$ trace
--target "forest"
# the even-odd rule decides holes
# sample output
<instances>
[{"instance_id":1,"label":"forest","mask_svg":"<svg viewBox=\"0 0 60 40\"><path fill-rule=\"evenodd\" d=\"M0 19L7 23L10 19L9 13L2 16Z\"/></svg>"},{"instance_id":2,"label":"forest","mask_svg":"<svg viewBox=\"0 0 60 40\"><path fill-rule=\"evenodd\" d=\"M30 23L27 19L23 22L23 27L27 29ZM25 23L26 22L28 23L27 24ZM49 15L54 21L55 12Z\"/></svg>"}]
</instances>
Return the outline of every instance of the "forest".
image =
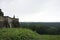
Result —
<instances>
[{"instance_id":1,"label":"forest","mask_svg":"<svg viewBox=\"0 0 60 40\"><path fill-rule=\"evenodd\" d=\"M60 22L20 22L20 27L23 28L31 29L31 30L35 31L40 34L45 34L49 35L47 34L52 35L60 35Z\"/></svg>"}]
</instances>

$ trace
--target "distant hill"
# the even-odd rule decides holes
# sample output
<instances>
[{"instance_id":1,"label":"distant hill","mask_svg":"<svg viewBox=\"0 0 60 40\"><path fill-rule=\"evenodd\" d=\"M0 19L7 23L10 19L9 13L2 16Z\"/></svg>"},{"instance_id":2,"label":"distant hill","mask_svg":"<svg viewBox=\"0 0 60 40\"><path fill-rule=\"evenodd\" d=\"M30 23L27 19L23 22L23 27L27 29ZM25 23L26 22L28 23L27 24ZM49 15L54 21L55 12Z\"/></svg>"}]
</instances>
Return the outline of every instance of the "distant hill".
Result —
<instances>
[{"instance_id":1,"label":"distant hill","mask_svg":"<svg viewBox=\"0 0 60 40\"><path fill-rule=\"evenodd\" d=\"M60 22L20 22L20 27L25 28L31 29L31 30L35 31L40 34L50 34L55 35L53 34L58 35L60 34Z\"/></svg>"},{"instance_id":2,"label":"distant hill","mask_svg":"<svg viewBox=\"0 0 60 40\"><path fill-rule=\"evenodd\" d=\"M60 22L20 22L20 26L32 25L42 25L50 27L59 27L60 29Z\"/></svg>"}]
</instances>

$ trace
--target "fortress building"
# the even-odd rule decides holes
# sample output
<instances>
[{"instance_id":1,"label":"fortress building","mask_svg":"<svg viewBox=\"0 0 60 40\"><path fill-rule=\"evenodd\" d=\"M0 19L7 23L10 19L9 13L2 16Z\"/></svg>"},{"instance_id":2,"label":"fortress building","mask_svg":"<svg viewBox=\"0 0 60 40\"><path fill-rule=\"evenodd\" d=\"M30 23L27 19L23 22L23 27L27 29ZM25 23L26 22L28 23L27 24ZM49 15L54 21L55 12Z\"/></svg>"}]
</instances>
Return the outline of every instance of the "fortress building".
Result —
<instances>
[{"instance_id":1,"label":"fortress building","mask_svg":"<svg viewBox=\"0 0 60 40\"><path fill-rule=\"evenodd\" d=\"M19 27L19 19L17 18L15 18L15 16L12 18L8 16L4 16L4 14L0 8L0 28L14 28Z\"/></svg>"}]
</instances>

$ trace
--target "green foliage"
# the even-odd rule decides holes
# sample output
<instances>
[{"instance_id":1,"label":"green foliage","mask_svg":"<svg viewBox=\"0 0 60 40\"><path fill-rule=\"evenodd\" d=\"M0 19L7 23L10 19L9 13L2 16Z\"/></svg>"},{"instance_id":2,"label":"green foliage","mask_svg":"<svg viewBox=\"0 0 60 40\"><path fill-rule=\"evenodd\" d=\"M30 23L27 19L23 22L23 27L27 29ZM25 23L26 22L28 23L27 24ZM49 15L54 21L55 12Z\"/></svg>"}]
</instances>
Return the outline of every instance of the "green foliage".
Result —
<instances>
[{"instance_id":1,"label":"green foliage","mask_svg":"<svg viewBox=\"0 0 60 40\"><path fill-rule=\"evenodd\" d=\"M40 39L43 40L60 40L60 35L40 35Z\"/></svg>"},{"instance_id":2,"label":"green foliage","mask_svg":"<svg viewBox=\"0 0 60 40\"><path fill-rule=\"evenodd\" d=\"M28 29L23 29L25 28L21 29L23 28L4 28L0 29L0 40L40 40L40 37L38 33L37 35L37 33L32 31Z\"/></svg>"},{"instance_id":3,"label":"green foliage","mask_svg":"<svg viewBox=\"0 0 60 40\"><path fill-rule=\"evenodd\" d=\"M31 30L35 31L40 34L44 34L55 35L60 35L60 26L57 25L60 25L60 23L38 23L40 22L36 23L35 22L31 23L27 22L25 23L20 23L20 26L23 28L31 29Z\"/></svg>"},{"instance_id":4,"label":"green foliage","mask_svg":"<svg viewBox=\"0 0 60 40\"><path fill-rule=\"evenodd\" d=\"M60 40L60 35L40 35L35 32L32 31L28 29L20 28L0 28L0 40Z\"/></svg>"}]
</instances>

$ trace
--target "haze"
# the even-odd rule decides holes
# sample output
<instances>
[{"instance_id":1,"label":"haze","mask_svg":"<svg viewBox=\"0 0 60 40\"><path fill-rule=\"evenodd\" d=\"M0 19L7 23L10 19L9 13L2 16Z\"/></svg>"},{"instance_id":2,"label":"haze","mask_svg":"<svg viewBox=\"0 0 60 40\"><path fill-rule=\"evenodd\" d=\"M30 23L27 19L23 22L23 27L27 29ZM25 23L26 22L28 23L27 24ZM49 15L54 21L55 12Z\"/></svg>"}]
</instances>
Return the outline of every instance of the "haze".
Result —
<instances>
[{"instance_id":1,"label":"haze","mask_svg":"<svg viewBox=\"0 0 60 40\"><path fill-rule=\"evenodd\" d=\"M0 0L0 7L4 13L6 17L7 16L13 17L15 14L16 18L19 18L19 21L22 22L60 22L60 0Z\"/></svg>"}]
</instances>

